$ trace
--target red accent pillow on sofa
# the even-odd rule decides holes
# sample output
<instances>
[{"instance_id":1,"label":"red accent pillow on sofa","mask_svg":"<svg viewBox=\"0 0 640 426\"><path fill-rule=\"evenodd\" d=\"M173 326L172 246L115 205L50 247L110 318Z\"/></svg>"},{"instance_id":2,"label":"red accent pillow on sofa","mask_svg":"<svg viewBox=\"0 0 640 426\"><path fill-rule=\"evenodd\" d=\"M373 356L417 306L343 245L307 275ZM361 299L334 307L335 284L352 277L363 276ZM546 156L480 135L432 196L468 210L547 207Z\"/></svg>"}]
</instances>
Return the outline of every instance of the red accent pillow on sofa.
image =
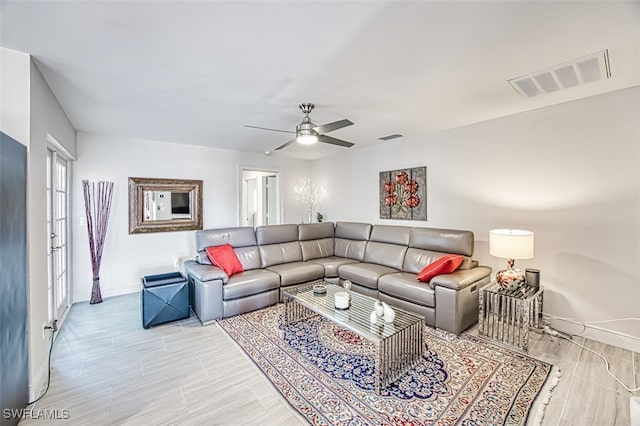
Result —
<instances>
[{"instance_id":1,"label":"red accent pillow on sofa","mask_svg":"<svg viewBox=\"0 0 640 426\"><path fill-rule=\"evenodd\" d=\"M207 255L212 264L224 270L225 273L230 277L235 274L244 271L243 267L231 245L229 244L218 246L211 246L206 248Z\"/></svg>"},{"instance_id":2,"label":"red accent pillow on sofa","mask_svg":"<svg viewBox=\"0 0 640 426\"><path fill-rule=\"evenodd\" d=\"M462 263L464 259L463 255L447 254L426 266L418 273L417 280L424 282L429 282L434 277L438 275L454 272Z\"/></svg>"}]
</instances>

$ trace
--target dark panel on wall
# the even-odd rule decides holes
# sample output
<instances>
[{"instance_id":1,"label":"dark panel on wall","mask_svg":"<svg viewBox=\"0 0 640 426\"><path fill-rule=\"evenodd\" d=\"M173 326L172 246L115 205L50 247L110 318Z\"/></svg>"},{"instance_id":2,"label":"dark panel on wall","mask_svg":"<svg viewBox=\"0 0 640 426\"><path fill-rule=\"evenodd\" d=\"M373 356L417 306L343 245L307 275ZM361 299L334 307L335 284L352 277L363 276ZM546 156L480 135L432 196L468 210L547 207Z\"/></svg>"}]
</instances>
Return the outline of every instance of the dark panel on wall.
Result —
<instances>
[{"instance_id":1,"label":"dark panel on wall","mask_svg":"<svg viewBox=\"0 0 640 426\"><path fill-rule=\"evenodd\" d=\"M26 147L3 133L0 133L0 306L0 409L0 425L13 425L18 423L19 419L9 415L7 410L25 408L29 398L28 389L27 296L27 265L26 182L27 160Z\"/></svg>"}]
</instances>

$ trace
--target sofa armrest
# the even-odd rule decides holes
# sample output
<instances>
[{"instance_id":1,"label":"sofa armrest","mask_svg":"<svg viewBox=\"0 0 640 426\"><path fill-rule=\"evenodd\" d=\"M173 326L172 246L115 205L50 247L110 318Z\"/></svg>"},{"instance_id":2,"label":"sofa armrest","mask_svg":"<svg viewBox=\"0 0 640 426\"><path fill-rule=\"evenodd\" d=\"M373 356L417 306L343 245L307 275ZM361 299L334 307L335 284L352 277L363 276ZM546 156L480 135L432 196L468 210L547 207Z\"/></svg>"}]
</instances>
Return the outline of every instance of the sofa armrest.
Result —
<instances>
[{"instance_id":1,"label":"sofa armrest","mask_svg":"<svg viewBox=\"0 0 640 426\"><path fill-rule=\"evenodd\" d=\"M479 266L474 268L462 270L458 270L452 273L439 275L431 279L429 283L430 287L434 290L437 285L455 290L461 290L478 281L490 276L492 269L489 267L483 266Z\"/></svg>"},{"instance_id":2,"label":"sofa armrest","mask_svg":"<svg viewBox=\"0 0 640 426\"><path fill-rule=\"evenodd\" d=\"M227 283L229 279L228 275L220 268L212 265L200 264L192 260L190 261L186 261L184 265L185 267L185 271L188 277L192 277L197 280L204 283L205 282L216 280L220 280L224 283Z\"/></svg>"}]
</instances>

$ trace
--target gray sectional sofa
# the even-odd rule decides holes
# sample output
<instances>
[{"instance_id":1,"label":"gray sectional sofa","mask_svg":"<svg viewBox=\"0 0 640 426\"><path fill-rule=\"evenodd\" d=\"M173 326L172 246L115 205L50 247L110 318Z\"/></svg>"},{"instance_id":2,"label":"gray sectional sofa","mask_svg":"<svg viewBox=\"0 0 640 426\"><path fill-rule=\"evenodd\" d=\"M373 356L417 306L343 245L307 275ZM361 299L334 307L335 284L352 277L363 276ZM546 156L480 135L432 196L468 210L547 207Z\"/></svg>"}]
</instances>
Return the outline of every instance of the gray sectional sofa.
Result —
<instances>
[{"instance_id":1,"label":"gray sectional sofa","mask_svg":"<svg viewBox=\"0 0 640 426\"><path fill-rule=\"evenodd\" d=\"M196 259L185 263L185 269L190 285L192 308L204 325L220 318L225 318L278 303L282 299L281 288L321 279L340 284L346 280L352 281L352 290L372 296L392 305L424 315L427 324L458 334L477 321L478 289L490 282L491 269L472 260L474 237L471 231L380 225L350 222L274 225L254 228L243 227L202 230L195 233L197 254ZM205 248L227 243L232 246L245 271L230 277L209 261ZM423 267L448 253L466 256L463 263L455 272L436 276L427 283L419 282L415 277Z\"/></svg>"}]
</instances>

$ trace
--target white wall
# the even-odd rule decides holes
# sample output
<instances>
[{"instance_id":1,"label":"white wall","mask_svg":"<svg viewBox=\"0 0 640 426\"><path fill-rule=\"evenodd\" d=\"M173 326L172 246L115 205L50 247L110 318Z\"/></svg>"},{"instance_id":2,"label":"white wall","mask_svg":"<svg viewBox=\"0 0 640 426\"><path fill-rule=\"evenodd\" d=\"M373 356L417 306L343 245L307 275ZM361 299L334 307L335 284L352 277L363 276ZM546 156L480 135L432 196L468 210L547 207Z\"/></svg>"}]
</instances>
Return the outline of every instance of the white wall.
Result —
<instances>
[{"instance_id":1,"label":"white wall","mask_svg":"<svg viewBox=\"0 0 640 426\"><path fill-rule=\"evenodd\" d=\"M6 48L0 47L0 129L6 134L25 145L28 146L29 136L29 128L30 88L29 84L30 72L30 58L28 54Z\"/></svg>"},{"instance_id":2,"label":"white wall","mask_svg":"<svg viewBox=\"0 0 640 426\"><path fill-rule=\"evenodd\" d=\"M637 87L421 137L411 136L369 149L346 151L341 155L313 162L313 180L327 188L327 198L317 209L326 213L327 220L346 220L391 224L468 229L476 233L475 257L495 271L506 268L506 261L488 255L488 230L495 228L519 228L535 231L535 259L515 262L517 267L539 267L545 290L545 312L558 316L595 320L640 316L640 123L640 88ZM424 222L381 220L378 214L378 172L422 165L427 165L428 220ZM607 330L626 336L592 330L587 334L597 339L640 351L640 328L637 321L600 324ZM580 327L561 324L564 330L578 332Z\"/></svg>"},{"instance_id":3,"label":"white wall","mask_svg":"<svg viewBox=\"0 0 640 426\"><path fill-rule=\"evenodd\" d=\"M76 150L76 138L75 131L38 69L28 54L0 47L1 79L0 88L1 110L0 129L28 147L28 192L27 197L28 255L28 285L30 396L38 395L46 377L47 359L49 339L42 336L42 324L48 320L47 254L49 249L46 225L46 154L48 139L54 138L69 154L74 155Z\"/></svg>"},{"instance_id":4,"label":"white wall","mask_svg":"<svg viewBox=\"0 0 640 426\"><path fill-rule=\"evenodd\" d=\"M46 259L49 249L49 239L47 234L46 181L46 162L48 141L53 137L64 150L72 156L76 154L76 132L35 64L30 60L30 138L28 160L28 250L29 284L29 312L31 383L32 392L39 390L46 378L49 343L48 337L43 340L42 333L43 324L48 320L48 272Z\"/></svg>"},{"instance_id":5,"label":"white wall","mask_svg":"<svg viewBox=\"0 0 640 426\"><path fill-rule=\"evenodd\" d=\"M80 218L85 216L81 182L85 179L92 181L109 180L114 182L113 200L100 273L102 295L105 297L139 291L141 276L178 270L174 264L178 257L195 256L194 231L170 232L128 235L128 177L195 179L203 180L203 228L238 226L240 206L240 167L281 170L281 196L284 208L283 223L298 223L305 219L305 206L293 199L292 189L302 178L310 173L310 161L209 148L197 146L80 133L78 137L78 159L75 163L73 189L76 199L72 211L74 222L73 235L74 281L73 301L89 300L92 281L86 224L81 224Z\"/></svg>"}]
</instances>

